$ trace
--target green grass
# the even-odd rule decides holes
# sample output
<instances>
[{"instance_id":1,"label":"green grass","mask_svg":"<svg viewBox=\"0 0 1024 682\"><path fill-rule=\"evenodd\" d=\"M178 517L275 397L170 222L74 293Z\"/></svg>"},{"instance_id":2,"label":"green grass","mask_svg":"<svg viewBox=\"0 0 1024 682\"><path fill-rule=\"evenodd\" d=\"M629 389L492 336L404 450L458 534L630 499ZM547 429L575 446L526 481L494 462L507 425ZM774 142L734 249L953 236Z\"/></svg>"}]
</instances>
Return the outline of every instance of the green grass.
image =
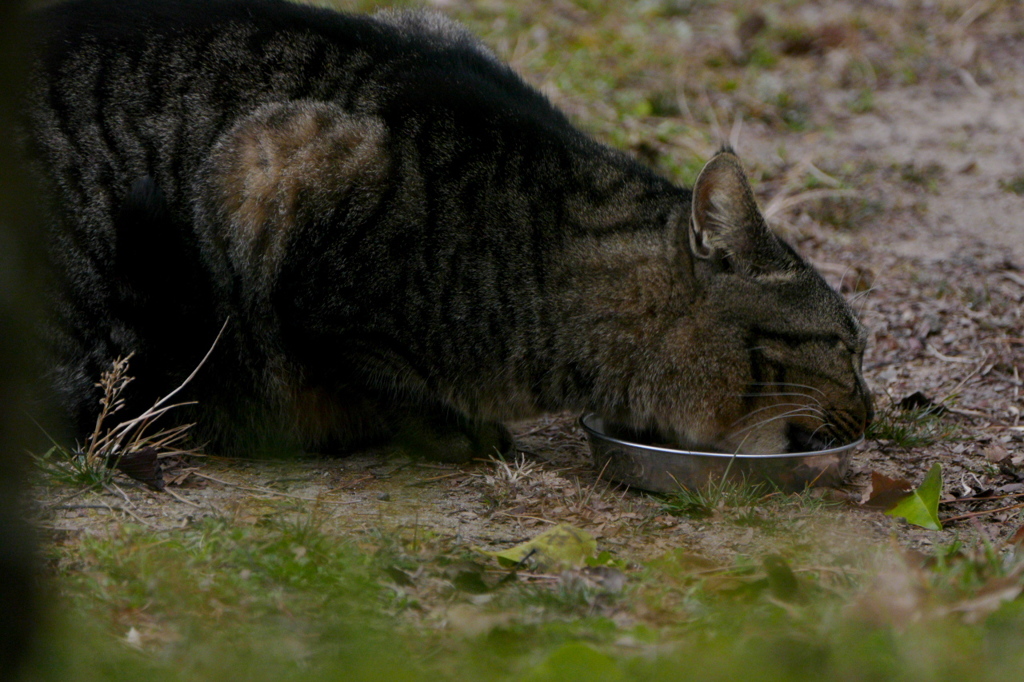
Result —
<instances>
[{"instance_id":1,"label":"green grass","mask_svg":"<svg viewBox=\"0 0 1024 682\"><path fill-rule=\"evenodd\" d=\"M769 485L761 484L754 484L743 481L736 482L730 479L724 479L716 483L713 483L706 488L696 489L682 488L678 491L665 496L664 509L670 514L694 518L707 518L727 509L748 508L774 493Z\"/></svg>"},{"instance_id":2,"label":"green grass","mask_svg":"<svg viewBox=\"0 0 1024 682\"><path fill-rule=\"evenodd\" d=\"M859 90L854 98L850 100L848 107L851 112L857 114L862 114L870 112L874 110L875 106L874 94L872 90L868 88L863 88Z\"/></svg>"},{"instance_id":3,"label":"green grass","mask_svg":"<svg viewBox=\"0 0 1024 682\"><path fill-rule=\"evenodd\" d=\"M40 455L31 454L32 462L45 479L64 485L91 489L102 488L110 483L114 474L114 469L90 460L85 453L60 445L55 445Z\"/></svg>"},{"instance_id":4,"label":"green grass","mask_svg":"<svg viewBox=\"0 0 1024 682\"><path fill-rule=\"evenodd\" d=\"M937 162L932 162L922 165L907 163L899 166L899 175L904 182L920 186L931 194L938 194L941 182L945 174L945 168Z\"/></svg>"},{"instance_id":5,"label":"green grass","mask_svg":"<svg viewBox=\"0 0 1024 682\"><path fill-rule=\"evenodd\" d=\"M383 589L371 574L372 558L319 533L313 524L242 527L224 521L206 520L186 531L158 534L128 527L113 537L88 538L68 553L52 547L48 558L67 575L50 577L57 589L49 605L58 615L37 665L43 679L132 679L143 671L157 679L270 679L283 673L285 680L307 665L311 674L318 669L360 663L364 648L388 645L399 655L402 643L393 641L383 609ZM134 627L147 653L136 652L126 639Z\"/></svg>"},{"instance_id":6,"label":"green grass","mask_svg":"<svg viewBox=\"0 0 1024 682\"><path fill-rule=\"evenodd\" d=\"M1007 192L1019 195L1024 195L1024 173L1005 180L1000 180L999 183L1000 188Z\"/></svg>"},{"instance_id":7,"label":"green grass","mask_svg":"<svg viewBox=\"0 0 1024 682\"><path fill-rule=\"evenodd\" d=\"M128 527L114 535L49 547L50 627L30 669L36 680L491 680L800 680L997 680L1024 663L1024 605L1018 599L988 611L978 610L971 598L1000 586L1019 584L1022 561L1014 551L985 545L944 547L923 567L899 558L886 569L885 549L857 552L822 563L810 550L740 556L730 565L720 565L679 548L651 561L622 568L628 578L623 589L608 591L579 571L537 582L489 567L488 571L506 575L485 594L462 591L443 577L455 556L445 552L414 553L411 544L394 537L347 539L326 535L313 515L299 522L244 525L209 519L182 530L159 533ZM408 571L400 586L389 569L398 560ZM911 606L893 605L893 587ZM127 638L132 629L138 633L135 647Z\"/></svg>"},{"instance_id":8,"label":"green grass","mask_svg":"<svg viewBox=\"0 0 1024 682\"><path fill-rule=\"evenodd\" d=\"M946 419L945 410L941 405L929 406L906 410L892 404L879 413L866 432L867 439L886 441L900 448L909 449L927 446L940 441L955 438L959 430L956 424Z\"/></svg>"}]
</instances>

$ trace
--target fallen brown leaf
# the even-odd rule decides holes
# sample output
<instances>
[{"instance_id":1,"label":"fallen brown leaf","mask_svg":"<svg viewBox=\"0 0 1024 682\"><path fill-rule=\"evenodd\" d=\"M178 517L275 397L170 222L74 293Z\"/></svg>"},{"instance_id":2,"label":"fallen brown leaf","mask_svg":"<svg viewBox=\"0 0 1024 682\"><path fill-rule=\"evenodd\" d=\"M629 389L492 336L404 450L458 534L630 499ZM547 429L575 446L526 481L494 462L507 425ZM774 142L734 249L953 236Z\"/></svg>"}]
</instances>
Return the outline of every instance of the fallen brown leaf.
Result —
<instances>
[{"instance_id":1,"label":"fallen brown leaf","mask_svg":"<svg viewBox=\"0 0 1024 682\"><path fill-rule=\"evenodd\" d=\"M862 498L862 506L882 510L890 509L903 499L909 496L913 490L913 484L904 479L894 479L872 470L871 475L871 484Z\"/></svg>"}]
</instances>

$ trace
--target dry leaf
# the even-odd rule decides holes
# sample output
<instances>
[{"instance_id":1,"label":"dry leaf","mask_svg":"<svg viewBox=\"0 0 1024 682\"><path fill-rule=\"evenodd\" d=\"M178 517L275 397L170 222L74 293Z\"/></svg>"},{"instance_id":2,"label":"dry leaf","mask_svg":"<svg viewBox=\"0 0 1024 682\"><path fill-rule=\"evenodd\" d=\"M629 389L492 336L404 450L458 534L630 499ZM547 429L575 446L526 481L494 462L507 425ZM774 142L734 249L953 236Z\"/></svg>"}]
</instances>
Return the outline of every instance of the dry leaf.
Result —
<instances>
[{"instance_id":1,"label":"dry leaf","mask_svg":"<svg viewBox=\"0 0 1024 682\"><path fill-rule=\"evenodd\" d=\"M1024 525L1022 525L1010 538L1007 542L1012 545L1016 546L1018 548L1024 547Z\"/></svg>"},{"instance_id":2,"label":"dry leaf","mask_svg":"<svg viewBox=\"0 0 1024 682\"><path fill-rule=\"evenodd\" d=\"M886 510L890 509L912 493L914 485L904 479L894 479L872 470L871 475L871 483L863 498L862 506L872 508Z\"/></svg>"},{"instance_id":3,"label":"dry leaf","mask_svg":"<svg viewBox=\"0 0 1024 682\"><path fill-rule=\"evenodd\" d=\"M1010 453L1005 447L998 443L994 443L980 450L984 455L986 460L992 463L998 463L1003 461L1009 457Z\"/></svg>"},{"instance_id":4,"label":"dry leaf","mask_svg":"<svg viewBox=\"0 0 1024 682\"><path fill-rule=\"evenodd\" d=\"M125 453L113 460L113 466L130 477L143 483L158 491L164 491L165 485L157 449L151 445L138 450Z\"/></svg>"},{"instance_id":5,"label":"dry leaf","mask_svg":"<svg viewBox=\"0 0 1024 682\"><path fill-rule=\"evenodd\" d=\"M939 415L944 414L948 409L944 406L937 403L920 391L916 391L902 398L897 404L900 409L905 410L914 410L928 408L931 413Z\"/></svg>"}]
</instances>

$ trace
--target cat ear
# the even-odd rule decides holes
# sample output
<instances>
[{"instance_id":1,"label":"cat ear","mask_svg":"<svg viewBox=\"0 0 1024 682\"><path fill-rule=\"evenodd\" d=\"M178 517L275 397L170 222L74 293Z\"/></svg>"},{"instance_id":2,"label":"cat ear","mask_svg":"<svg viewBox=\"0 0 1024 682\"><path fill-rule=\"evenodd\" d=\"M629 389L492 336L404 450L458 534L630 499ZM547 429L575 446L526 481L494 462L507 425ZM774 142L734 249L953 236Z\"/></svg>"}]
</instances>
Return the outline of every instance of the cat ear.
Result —
<instances>
[{"instance_id":1,"label":"cat ear","mask_svg":"<svg viewBox=\"0 0 1024 682\"><path fill-rule=\"evenodd\" d=\"M693 189L689 236L691 251L694 256L701 259L727 256L739 262L748 261L756 255L760 242L773 239L758 208L751 189L738 158L729 148L724 148L705 165L698 177Z\"/></svg>"}]
</instances>

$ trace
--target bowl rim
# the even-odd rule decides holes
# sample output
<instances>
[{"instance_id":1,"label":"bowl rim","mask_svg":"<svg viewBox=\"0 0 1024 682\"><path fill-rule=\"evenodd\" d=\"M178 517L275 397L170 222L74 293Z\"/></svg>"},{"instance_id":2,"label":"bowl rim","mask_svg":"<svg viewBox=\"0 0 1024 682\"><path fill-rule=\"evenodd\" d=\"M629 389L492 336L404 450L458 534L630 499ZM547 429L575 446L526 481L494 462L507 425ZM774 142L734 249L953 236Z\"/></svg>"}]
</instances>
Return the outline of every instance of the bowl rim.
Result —
<instances>
[{"instance_id":1,"label":"bowl rim","mask_svg":"<svg viewBox=\"0 0 1024 682\"><path fill-rule=\"evenodd\" d=\"M625 440L608 435L591 424L594 420L607 421L595 413L586 413L580 417L579 423L588 436L592 436L608 442L627 447L655 453L710 458L721 458L745 460L766 460L805 459L815 457L833 455L846 452L864 443L865 439L863 435L858 439L850 443L822 450L798 453L773 453L763 454L741 453L723 453L681 449L652 445Z\"/></svg>"}]
</instances>

